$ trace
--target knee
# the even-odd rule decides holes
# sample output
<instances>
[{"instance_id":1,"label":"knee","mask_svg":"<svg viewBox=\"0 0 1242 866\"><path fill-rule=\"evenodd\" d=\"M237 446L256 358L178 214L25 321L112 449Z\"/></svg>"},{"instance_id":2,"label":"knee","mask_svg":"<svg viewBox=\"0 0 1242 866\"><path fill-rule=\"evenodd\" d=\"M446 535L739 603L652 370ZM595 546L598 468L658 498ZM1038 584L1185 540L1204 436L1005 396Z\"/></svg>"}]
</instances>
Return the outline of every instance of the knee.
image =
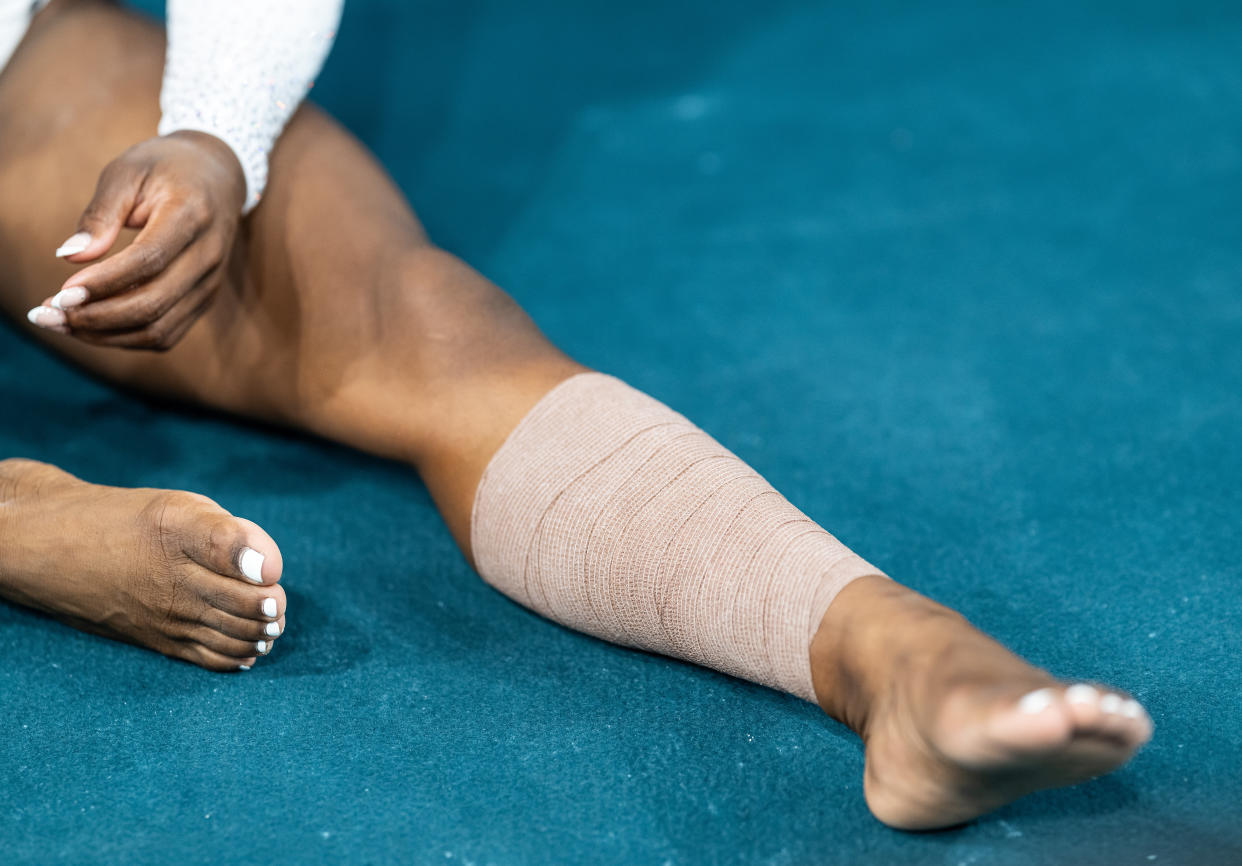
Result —
<instances>
[{"instance_id":1,"label":"knee","mask_svg":"<svg viewBox=\"0 0 1242 866\"><path fill-rule=\"evenodd\" d=\"M413 352L425 381L458 380L500 367L538 363L563 356L542 334L531 319L510 296L457 257L430 244L405 251L394 264L378 295L374 323L378 345L399 353Z\"/></svg>"}]
</instances>

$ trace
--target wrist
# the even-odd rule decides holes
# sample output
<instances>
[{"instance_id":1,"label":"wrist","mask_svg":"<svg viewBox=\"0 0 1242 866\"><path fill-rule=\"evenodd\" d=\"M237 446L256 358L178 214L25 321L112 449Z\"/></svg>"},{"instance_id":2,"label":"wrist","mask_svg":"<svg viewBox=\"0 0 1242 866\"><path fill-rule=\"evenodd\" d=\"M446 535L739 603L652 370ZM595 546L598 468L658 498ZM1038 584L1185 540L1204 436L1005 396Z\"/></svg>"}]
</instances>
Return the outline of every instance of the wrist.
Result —
<instances>
[{"instance_id":1,"label":"wrist","mask_svg":"<svg viewBox=\"0 0 1242 866\"><path fill-rule=\"evenodd\" d=\"M209 157L218 170L219 176L228 178L226 194L230 205L234 206L234 212L241 213L247 204L249 195L247 176L238 155L228 143L218 136L201 130L182 129L173 131L162 137L187 142Z\"/></svg>"}]
</instances>

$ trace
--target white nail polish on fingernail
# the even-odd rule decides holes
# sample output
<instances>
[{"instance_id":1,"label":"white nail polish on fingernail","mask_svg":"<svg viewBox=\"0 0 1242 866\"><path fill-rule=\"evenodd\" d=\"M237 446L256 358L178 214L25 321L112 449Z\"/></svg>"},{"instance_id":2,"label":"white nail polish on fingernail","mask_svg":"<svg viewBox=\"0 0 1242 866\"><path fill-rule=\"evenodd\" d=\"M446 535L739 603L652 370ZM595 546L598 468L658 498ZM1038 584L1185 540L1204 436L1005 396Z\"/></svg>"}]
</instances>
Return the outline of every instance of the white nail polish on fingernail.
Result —
<instances>
[{"instance_id":1,"label":"white nail polish on fingernail","mask_svg":"<svg viewBox=\"0 0 1242 866\"><path fill-rule=\"evenodd\" d=\"M265 627L265 633L272 637L277 637L280 635L281 631L279 623L275 622L270 622Z\"/></svg>"},{"instance_id":2,"label":"white nail polish on fingernail","mask_svg":"<svg viewBox=\"0 0 1242 866\"><path fill-rule=\"evenodd\" d=\"M263 600L262 605L262 611L265 616L272 617L276 617L278 609L276 599L269 597Z\"/></svg>"},{"instance_id":3,"label":"white nail polish on fingernail","mask_svg":"<svg viewBox=\"0 0 1242 866\"><path fill-rule=\"evenodd\" d=\"M30 322L35 325L44 328L53 328L63 326L66 321L64 313L59 310L50 307L40 306L32 309L27 313L27 317Z\"/></svg>"},{"instance_id":4,"label":"white nail polish on fingernail","mask_svg":"<svg viewBox=\"0 0 1242 866\"><path fill-rule=\"evenodd\" d=\"M266 641L260 640L255 644L256 651L260 654L266 653L268 646Z\"/></svg>"},{"instance_id":5,"label":"white nail polish on fingernail","mask_svg":"<svg viewBox=\"0 0 1242 866\"><path fill-rule=\"evenodd\" d=\"M1102 712L1110 714L1118 713L1122 709L1123 700L1120 696L1111 693L1103 696L1100 700L1100 708Z\"/></svg>"},{"instance_id":6,"label":"white nail polish on fingernail","mask_svg":"<svg viewBox=\"0 0 1242 866\"><path fill-rule=\"evenodd\" d=\"M90 245L92 239L90 234L85 232L79 232L67 239L55 252L55 257L62 257L74 255L83 251Z\"/></svg>"},{"instance_id":7,"label":"white nail polish on fingernail","mask_svg":"<svg viewBox=\"0 0 1242 866\"><path fill-rule=\"evenodd\" d=\"M1093 704L1098 702L1099 698L1099 694L1098 690L1091 686L1086 684L1075 684L1067 689L1065 693L1066 700L1072 704Z\"/></svg>"},{"instance_id":8,"label":"white nail polish on fingernail","mask_svg":"<svg viewBox=\"0 0 1242 866\"><path fill-rule=\"evenodd\" d=\"M248 665L239 665L239 670L243 671L247 671L251 669L252 668Z\"/></svg>"},{"instance_id":9,"label":"white nail polish on fingernail","mask_svg":"<svg viewBox=\"0 0 1242 866\"><path fill-rule=\"evenodd\" d=\"M1136 719L1140 717L1143 711L1141 706L1137 700L1129 699L1122 704L1121 710L1121 714L1127 718Z\"/></svg>"},{"instance_id":10,"label":"white nail polish on fingernail","mask_svg":"<svg viewBox=\"0 0 1242 866\"><path fill-rule=\"evenodd\" d=\"M262 576L261 572L265 557L259 551L246 547L239 558L239 566L245 578L255 583L262 583Z\"/></svg>"},{"instance_id":11,"label":"white nail polish on fingernail","mask_svg":"<svg viewBox=\"0 0 1242 866\"><path fill-rule=\"evenodd\" d=\"M84 303L90 295L84 287L76 286L63 289L54 296L51 302L51 306L57 309L62 310L79 306Z\"/></svg>"},{"instance_id":12,"label":"white nail polish on fingernail","mask_svg":"<svg viewBox=\"0 0 1242 866\"><path fill-rule=\"evenodd\" d=\"M1038 714L1052 705L1054 693L1053 688L1043 688L1027 694L1019 701L1018 706L1019 711L1026 714Z\"/></svg>"}]
</instances>

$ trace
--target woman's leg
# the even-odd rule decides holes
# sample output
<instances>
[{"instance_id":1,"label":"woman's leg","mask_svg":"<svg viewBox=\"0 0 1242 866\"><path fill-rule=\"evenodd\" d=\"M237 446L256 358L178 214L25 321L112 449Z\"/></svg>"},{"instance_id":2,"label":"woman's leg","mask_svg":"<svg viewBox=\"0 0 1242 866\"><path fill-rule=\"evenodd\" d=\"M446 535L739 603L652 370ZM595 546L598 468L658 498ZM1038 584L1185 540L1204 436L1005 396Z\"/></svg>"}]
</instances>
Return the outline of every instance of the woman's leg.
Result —
<instances>
[{"instance_id":1,"label":"woman's leg","mask_svg":"<svg viewBox=\"0 0 1242 866\"><path fill-rule=\"evenodd\" d=\"M245 669L269 651L284 627L286 597L279 584L283 564L276 543L254 523L231 515L205 497L181 491L112 488L87 483L51 466L26 459L0 460L0 597L35 608L81 629L136 644L218 671ZM73 19L78 44L110 47L117 58L116 32L106 27L91 35L79 29L116 15L107 5L58 2L36 21L35 34L22 45L11 66L0 73L0 253L8 259L0 269L0 299L11 314L32 289L54 273L31 247L55 230L71 197L93 185L87 165L128 135L116 93L147 77L149 67L119 62L104 70L49 57L38 47L56 44L48 35ZM37 159L37 151L55 138L54 158ZM93 121L114 112L123 120L121 127ZM64 99L61 89L75 92L81 101ZM128 367L112 370L114 378L125 378ZM106 62L107 53L91 56Z\"/></svg>"},{"instance_id":2,"label":"woman's leg","mask_svg":"<svg viewBox=\"0 0 1242 866\"><path fill-rule=\"evenodd\" d=\"M469 504L483 467L509 430L550 387L583 368L554 348L510 298L463 263L429 244L419 223L385 173L350 135L313 107L300 111L279 144L263 204L244 225L227 284L203 318L172 351L157 355L97 348L30 327L22 319L74 271L47 250L48 239L72 230L102 168L129 145L155 134L164 37L153 23L97 0L57 0L39 18L0 81L0 261L0 308L39 338L100 376L129 387L313 432L375 453L418 464L459 542L468 547ZM453 434L446 437L445 418L453 418ZM469 465L442 468L449 459Z\"/></svg>"},{"instance_id":3,"label":"woman's leg","mask_svg":"<svg viewBox=\"0 0 1242 866\"><path fill-rule=\"evenodd\" d=\"M271 186L236 252L232 278L204 318L173 350L158 356L91 349L59 335L40 334L55 350L124 385L310 431L417 466L466 556L470 557L471 507L484 469L515 426L550 389L583 369L552 346L506 295L464 264L430 245L393 185L357 143L321 113L308 108L298 114L273 156ZM1146 717L1105 712L1084 688L1072 692L972 628L958 615L885 578L861 578L847 585L830 606L811 646L810 672L822 707L861 733L867 745L866 793L875 815L898 827L932 827L962 821L1036 788L1076 781L1120 765L1151 733ZM0 253L10 265L0 302L15 319L51 293L69 273L50 253L70 230L100 168L119 151L154 133L162 46L158 30L137 19L86 1L58 4L40 21L0 82L0 129L22 117L22 135L0 142Z\"/></svg>"}]
</instances>

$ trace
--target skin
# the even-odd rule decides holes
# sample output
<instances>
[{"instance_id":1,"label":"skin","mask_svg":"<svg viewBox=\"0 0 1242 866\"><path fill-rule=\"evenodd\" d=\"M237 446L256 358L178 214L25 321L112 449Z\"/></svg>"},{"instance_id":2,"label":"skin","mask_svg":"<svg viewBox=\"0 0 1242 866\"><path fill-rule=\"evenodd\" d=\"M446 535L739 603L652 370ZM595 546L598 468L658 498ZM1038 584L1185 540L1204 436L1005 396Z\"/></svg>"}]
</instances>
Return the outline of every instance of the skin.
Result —
<instances>
[{"instance_id":1,"label":"skin","mask_svg":"<svg viewBox=\"0 0 1242 866\"><path fill-rule=\"evenodd\" d=\"M311 106L299 110L272 156L270 184L261 206L238 226L231 246L219 246L233 225L237 190L232 167L212 142L187 139L147 145L156 130L163 35L149 23L92 0L57 0L39 19L0 80L0 255L0 306L16 320L66 286L84 285L92 296L51 329L28 326L49 348L126 387L318 434L416 467L468 559L470 508L484 466L515 425L549 388L584 368L552 346L509 297L462 262L431 245L398 191L365 150L341 128ZM822 709L860 734L866 747L865 795L875 817L897 828L920 829L956 825L1035 789L1074 783L1122 765L1152 734L1148 715L1115 689L1075 690L1013 655L952 611L888 579L863 577L847 586L830 607L811 644L811 672ZM37 475L57 470L7 463L10 480L0 523L0 595L90 627L111 623L114 635L166 652L177 640L207 649L225 586L236 587L236 539L265 547L264 583L278 580L278 550L259 530L186 493L95 489L67 476L50 485ZM51 578L90 558L104 562L96 546L65 550L38 540L51 509L101 538L130 529L134 543L114 542L112 571L101 564L95 581L116 591L87 601ZM156 578L157 604L140 599L121 609L176 610L176 617L117 614L117 600L145 569L167 574L188 559L196 569L197 589L177 608ZM132 198L126 225L141 226L135 245L167 236L165 253L130 257L134 267L160 263L133 281L115 276L131 231L123 230L115 245L92 213L116 223ZM69 228L90 225L96 243L68 265L50 255ZM100 184L103 198L123 205L83 210L81 200L122 153L130 181ZM179 617L194 630L192 639L160 625ZM213 548L204 539L231 539L211 555L186 552ZM173 496L167 510L149 503ZM100 260L104 245L121 251Z\"/></svg>"},{"instance_id":2,"label":"skin","mask_svg":"<svg viewBox=\"0 0 1242 866\"><path fill-rule=\"evenodd\" d=\"M279 549L258 525L232 516L206 497L181 491L115 488L85 483L55 467L32 461L12 459L0 462L0 539L4 553L0 566L0 595L55 617L85 631L143 646L215 671L234 671L254 665L258 657L269 653L285 626L285 593L277 584L283 570ZM261 586L246 579L240 568L242 552L248 548L264 554ZM74 532L48 532L46 527L75 527Z\"/></svg>"},{"instance_id":3,"label":"skin","mask_svg":"<svg viewBox=\"0 0 1242 866\"><path fill-rule=\"evenodd\" d=\"M214 136L184 131L138 143L103 168L94 196L80 218L77 231L65 244L87 242L83 250L63 256L74 264L98 262L75 273L38 311L43 325L93 345L160 350L175 346L210 303L222 283L227 256L235 243L246 183L240 165L230 148ZM114 256L99 260L115 246L125 228L140 230L132 242Z\"/></svg>"}]
</instances>

